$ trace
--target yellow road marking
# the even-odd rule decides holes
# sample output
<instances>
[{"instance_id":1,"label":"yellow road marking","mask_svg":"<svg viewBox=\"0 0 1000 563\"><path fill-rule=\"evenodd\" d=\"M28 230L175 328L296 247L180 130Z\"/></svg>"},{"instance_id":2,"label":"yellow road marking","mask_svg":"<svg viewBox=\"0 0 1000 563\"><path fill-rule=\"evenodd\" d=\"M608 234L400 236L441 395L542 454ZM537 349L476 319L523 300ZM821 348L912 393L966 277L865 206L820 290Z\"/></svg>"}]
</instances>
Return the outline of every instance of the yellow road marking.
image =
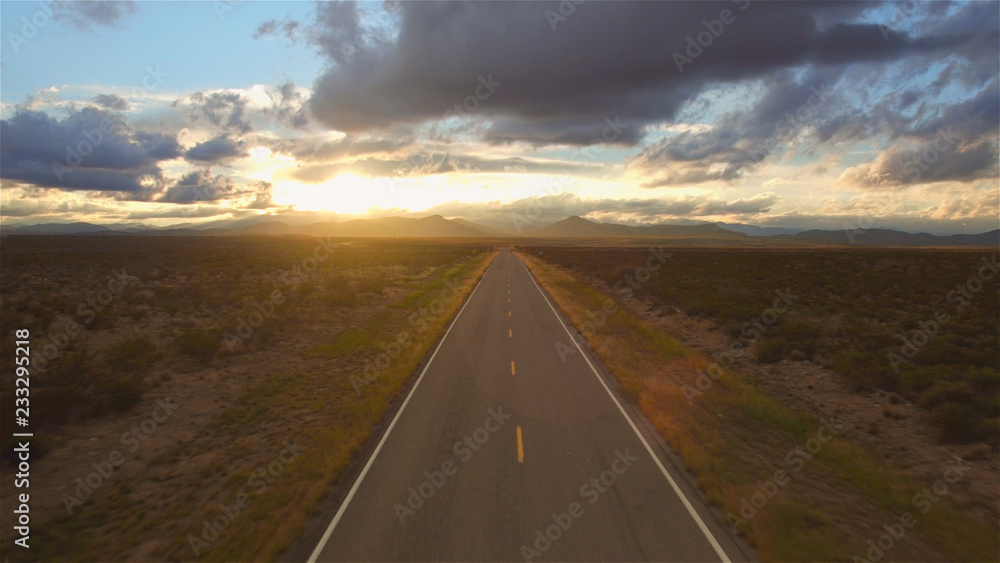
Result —
<instances>
[{"instance_id":1,"label":"yellow road marking","mask_svg":"<svg viewBox=\"0 0 1000 563\"><path fill-rule=\"evenodd\" d=\"M518 457L518 462L523 464L524 452L523 454L522 433L521 428L519 425L517 428L517 435Z\"/></svg>"},{"instance_id":2,"label":"yellow road marking","mask_svg":"<svg viewBox=\"0 0 1000 563\"><path fill-rule=\"evenodd\" d=\"M512 359L511 364L511 371L512 375L515 375L515 363Z\"/></svg>"},{"instance_id":3,"label":"yellow road marking","mask_svg":"<svg viewBox=\"0 0 1000 563\"><path fill-rule=\"evenodd\" d=\"M509 337L512 338L512 329L509 329Z\"/></svg>"},{"instance_id":4,"label":"yellow road marking","mask_svg":"<svg viewBox=\"0 0 1000 563\"><path fill-rule=\"evenodd\" d=\"M511 317L511 311L508 311L508 316Z\"/></svg>"}]
</instances>

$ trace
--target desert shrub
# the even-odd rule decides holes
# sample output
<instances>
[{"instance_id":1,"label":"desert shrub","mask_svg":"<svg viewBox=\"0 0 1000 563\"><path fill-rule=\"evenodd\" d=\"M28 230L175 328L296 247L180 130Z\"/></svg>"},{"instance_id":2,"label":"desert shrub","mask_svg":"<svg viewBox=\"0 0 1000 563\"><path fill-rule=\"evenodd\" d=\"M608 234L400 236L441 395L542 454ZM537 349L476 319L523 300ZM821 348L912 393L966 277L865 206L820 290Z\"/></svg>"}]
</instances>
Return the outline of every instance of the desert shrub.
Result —
<instances>
[{"instance_id":1,"label":"desert shrub","mask_svg":"<svg viewBox=\"0 0 1000 563\"><path fill-rule=\"evenodd\" d=\"M781 360L788 356L790 349L788 341L783 338L772 338L758 342L756 350L758 362L767 363L773 363Z\"/></svg>"},{"instance_id":2,"label":"desert shrub","mask_svg":"<svg viewBox=\"0 0 1000 563\"><path fill-rule=\"evenodd\" d=\"M919 404L924 407L933 409L946 403L971 403L974 397L972 390L967 382L961 381L938 380L923 393L919 400Z\"/></svg>"},{"instance_id":3,"label":"desert shrub","mask_svg":"<svg viewBox=\"0 0 1000 563\"><path fill-rule=\"evenodd\" d=\"M799 322L787 322L778 325L772 329L774 336L786 341L791 348L803 351L811 359L822 346L822 333L819 327L811 324L807 324Z\"/></svg>"},{"instance_id":4,"label":"desert shrub","mask_svg":"<svg viewBox=\"0 0 1000 563\"><path fill-rule=\"evenodd\" d=\"M327 284L325 293L323 297L323 304L326 306L349 306L353 305L357 302L357 298L346 277L340 275L336 275L331 278Z\"/></svg>"},{"instance_id":5,"label":"desert shrub","mask_svg":"<svg viewBox=\"0 0 1000 563\"><path fill-rule=\"evenodd\" d=\"M391 283L386 276L384 274L380 275L367 277L361 277L357 279L355 284L357 293L368 294L379 296L383 295L385 288Z\"/></svg>"},{"instance_id":6,"label":"desert shrub","mask_svg":"<svg viewBox=\"0 0 1000 563\"><path fill-rule=\"evenodd\" d=\"M114 412L125 412L131 410L141 399L145 390L145 386L142 381L141 377L134 376L127 378L119 378L113 382L109 391L108 405Z\"/></svg>"},{"instance_id":7,"label":"desert shrub","mask_svg":"<svg viewBox=\"0 0 1000 563\"><path fill-rule=\"evenodd\" d=\"M942 365L928 367L926 366L906 366L901 370L900 379L900 388L912 397L911 398L918 399L924 392L932 387L936 382L947 380L949 376L954 370Z\"/></svg>"},{"instance_id":8,"label":"desert shrub","mask_svg":"<svg viewBox=\"0 0 1000 563\"><path fill-rule=\"evenodd\" d=\"M173 345L179 354L193 358L203 363L208 363L213 359L218 351L221 339L221 335L217 331L213 331L197 328L185 328L181 334L174 339Z\"/></svg>"},{"instance_id":9,"label":"desert shrub","mask_svg":"<svg viewBox=\"0 0 1000 563\"><path fill-rule=\"evenodd\" d=\"M974 441L983 437L980 425L980 419L972 405L966 402L945 402L934 408L931 413L931 418L934 423L940 426L939 440L943 442L955 442L962 443Z\"/></svg>"},{"instance_id":10,"label":"desert shrub","mask_svg":"<svg viewBox=\"0 0 1000 563\"><path fill-rule=\"evenodd\" d=\"M153 344L146 338L139 338L120 343L104 350L104 362L113 373L122 373L133 374L143 372L147 370L160 359L161 355Z\"/></svg>"},{"instance_id":11,"label":"desert shrub","mask_svg":"<svg viewBox=\"0 0 1000 563\"><path fill-rule=\"evenodd\" d=\"M853 350L847 350L838 353L834 358L834 369L841 373L859 389L869 390L875 388L885 388L894 391L898 386L896 378L884 356L876 353Z\"/></svg>"}]
</instances>

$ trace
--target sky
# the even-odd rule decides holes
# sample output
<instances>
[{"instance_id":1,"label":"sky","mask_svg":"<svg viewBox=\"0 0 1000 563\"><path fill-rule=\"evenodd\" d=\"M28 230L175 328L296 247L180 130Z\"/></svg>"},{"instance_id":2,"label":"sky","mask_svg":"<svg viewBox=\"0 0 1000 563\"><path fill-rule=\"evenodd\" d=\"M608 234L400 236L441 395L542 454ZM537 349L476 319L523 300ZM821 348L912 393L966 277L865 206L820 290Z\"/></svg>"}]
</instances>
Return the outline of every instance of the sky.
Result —
<instances>
[{"instance_id":1,"label":"sky","mask_svg":"<svg viewBox=\"0 0 1000 563\"><path fill-rule=\"evenodd\" d=\"M624 224L723 222L794 228L885 228L942 234L986 232L1000 227L1000 84L1000 2L766 2L759 0L708 2L432 2L391 0L366 2L0 2L0 225L85 221L103 224L168 225L261 218L297 223L363 217L440 215L508 228L550 223L571 215Z\"/></svg>"}]
</instances>

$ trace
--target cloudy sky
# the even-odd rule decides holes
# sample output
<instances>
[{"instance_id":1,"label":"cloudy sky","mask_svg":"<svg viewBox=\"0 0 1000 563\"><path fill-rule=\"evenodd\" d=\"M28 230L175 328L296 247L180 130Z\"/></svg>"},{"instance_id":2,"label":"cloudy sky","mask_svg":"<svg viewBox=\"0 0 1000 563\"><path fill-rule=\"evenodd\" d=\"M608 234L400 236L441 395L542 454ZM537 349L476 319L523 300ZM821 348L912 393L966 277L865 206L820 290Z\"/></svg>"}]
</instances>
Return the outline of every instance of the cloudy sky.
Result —
<instances>
[{"instance_id":1,"label":"cloudy sky","mask_svg":"<svg viewBox=\"0 0 1000 563\"><path fill-rule=\"evenodd\" d=\"M439 214L512 228L512 221L550 222L572 215L631 224L712 221L806 228L880 227L940 233L987 231L999 227L998 136L1000 129L1000 2L614 2L391 2L0 2L0 216L4 225L78 221L164 225L266 215L293 222L332 217Z\"/></svg>"}]
</instances>

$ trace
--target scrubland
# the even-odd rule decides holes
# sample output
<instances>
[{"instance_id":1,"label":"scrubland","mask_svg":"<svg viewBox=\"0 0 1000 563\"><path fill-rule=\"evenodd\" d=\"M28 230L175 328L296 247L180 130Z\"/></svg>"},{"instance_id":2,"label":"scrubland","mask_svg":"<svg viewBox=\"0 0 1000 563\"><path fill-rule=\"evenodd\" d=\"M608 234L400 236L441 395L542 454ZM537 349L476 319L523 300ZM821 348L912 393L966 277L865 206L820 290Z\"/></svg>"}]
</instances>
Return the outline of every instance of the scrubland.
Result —
<instances>
[{"instance_id":1,"label":"scrubland","mask_svg":"<svg viewBox=\"0 0 1000 563\"><path fill-rule=\"evenodd\" d=\"M998 275L989 268L997 250L788 249L586 248L563 246L522 246L525 263L675 452L732 532L746 538L763 560L792 561L818 560L893 561L932 560L996 560L1000 557L997 436L998 366Z\"/></svg>"},{"instance_id":2,"label":"scrubland","mask_svg":"<svg viewBox=\"0 0 1000 563\"><path fill-rule=\"evenodd\" d=\"M295 540L318 501L326 495L441 333L489 262L493 250L477 242L248 237L13 237L2 240L2 389L12 389L14 330L30 329L32 353L32 558L39 560L269 560ZM5 507L15 492L9 470L0 481ZM12 393L3 393L3 413L12 412ZM5 541L4 556L24 556ZM4 435L3 453L13 451ZM5 510L3 526L12 525Z\"/></svg>"}]
</instances>

